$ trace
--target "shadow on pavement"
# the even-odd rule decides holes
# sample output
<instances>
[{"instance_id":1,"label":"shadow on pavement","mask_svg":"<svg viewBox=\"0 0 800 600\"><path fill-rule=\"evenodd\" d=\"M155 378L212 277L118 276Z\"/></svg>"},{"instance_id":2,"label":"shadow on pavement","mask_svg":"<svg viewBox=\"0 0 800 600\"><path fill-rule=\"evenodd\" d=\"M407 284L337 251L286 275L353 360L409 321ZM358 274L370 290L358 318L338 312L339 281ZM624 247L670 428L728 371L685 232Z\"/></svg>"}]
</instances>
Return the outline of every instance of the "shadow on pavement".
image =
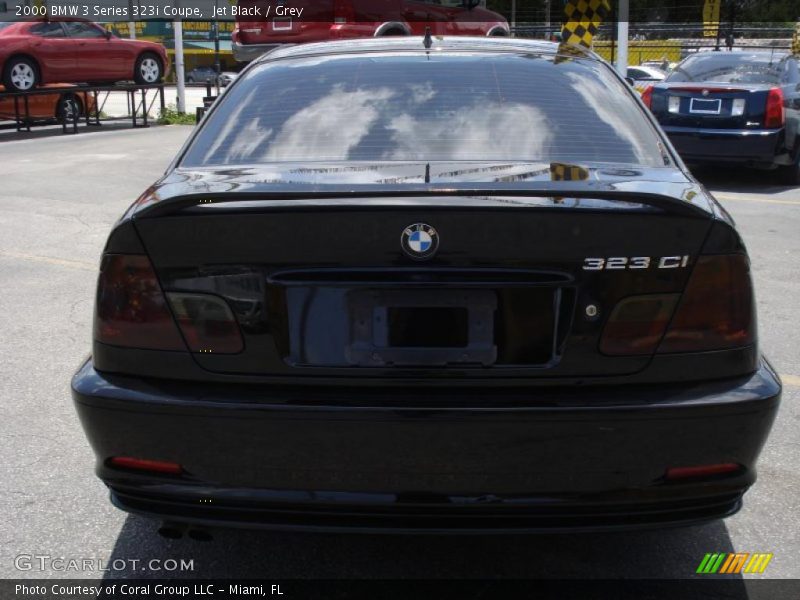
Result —
<instances>
[{"instance_id":1,"label":"shadow on pavement","mask_svg":"<svg viewBox=\"0 0 800 600\"><path fill-rule=\"evenodd\" d=\"M772 194L779 194L794 188L780 184L775 171L728 167L718 167L704 166L691 168L693 175L705 186L716 191L725 191L745 193Z\"/></svg>"},{"instance_id":2,"label":"shadow on pavement","mask_svg":"<svg viewBox=\"0 0 800 600\"><path fill-rule=\"evenodd\" d=\"M143 570L110 571L106 578L179 578L362 579L378 578L385 579L549 578L626 579L649 578L692 578L705 552L731 552L733 548L725 524L721 521L688 528L623 533L522 536L460 536L333 534L288 533L256 531L213 530L214 540L207 542L196 542L189 539L167 540L156 534L157 522L130 515L126 520L116 542L109 564L118 559L138 559L145 563L151 559L194 560L194 571L180 573ZM729 598L747 598L746 594Z\"/></svg>"}]
</instances>

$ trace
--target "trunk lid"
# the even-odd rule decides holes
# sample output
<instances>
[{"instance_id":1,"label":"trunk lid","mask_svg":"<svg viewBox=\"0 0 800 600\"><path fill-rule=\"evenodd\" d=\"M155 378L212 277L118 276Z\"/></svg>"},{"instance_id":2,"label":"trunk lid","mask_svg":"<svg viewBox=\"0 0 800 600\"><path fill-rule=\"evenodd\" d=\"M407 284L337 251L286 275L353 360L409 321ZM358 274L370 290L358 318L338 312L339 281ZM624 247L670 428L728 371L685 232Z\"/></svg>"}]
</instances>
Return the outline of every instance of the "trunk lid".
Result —
<instances>
[{"instance_id":1,"label":"trunk lid","mask_svg":"<svg viewBox=\"0 0 800 600\"><path fill-rule=\"evenodd\" d=\"M653 89L651 110L662 125L679 127L721 129L745 129L764 125L769 91L773 86L765 84L761 85L750 84L746 85L718 83L693 83L658 83Z\"/></svg>"},{"instance_id":2,"label":"trunk lid","mask_svg":"<svg viewBox=\"0 0 800 600\"><path fill-rule=\"evenodd\" d=\"M650 356L605 356L598 350L604 319L622 299L636 295L680 295L711 225L711 208L702 190L674 169L586 168L587 181L551 183L550 165L406 165L315 166L313 178L306 166L174 171L133 210L134 223L166 292L211 293L227 300L241 328L246 350L236 355L194 354L195 361L210 371L236 374L378 377L397 376L507 378L614 375L633 373L647 366ZM438 253L426 260L416 260L403 250L402 236L409 226L423 223L435 229L439 242ZM322 171L339 184L303 185L303 178L318 179ZM469 177L484 182L489 171L498 183L469 184Z\"/></svg>"}]
</instances>

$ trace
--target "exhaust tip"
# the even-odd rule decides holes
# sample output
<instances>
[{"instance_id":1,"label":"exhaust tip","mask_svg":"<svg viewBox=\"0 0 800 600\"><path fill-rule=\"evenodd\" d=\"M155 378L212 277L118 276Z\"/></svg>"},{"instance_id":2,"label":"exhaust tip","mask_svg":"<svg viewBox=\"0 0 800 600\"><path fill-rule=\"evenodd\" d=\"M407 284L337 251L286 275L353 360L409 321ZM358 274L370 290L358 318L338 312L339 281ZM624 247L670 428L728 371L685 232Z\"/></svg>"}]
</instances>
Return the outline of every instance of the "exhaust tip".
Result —
<instances>
[{"instance_id":1,"label":"exhaust tip","mask_svg":"<svg viewBox=\"0 0 800 600\"><path fill-rule=\"evenodd\" d=\"M187 534L189 538L195 541L202 542L209 542L213 541L213 537L211 533L205 530L199 529L190 529Z\"/></svg>"},{"instance_id":2,"label":"exhaust tip","mask_svg":"<svg viewBox=\"0 0 800 600\"><path fill-rule=\"evenodd\" d=\"M157 532L162 538L168 539L177 540L182 538L184 529L182 526L174 523L164 523L158 528Z\"/></svg>"}]
</instances>

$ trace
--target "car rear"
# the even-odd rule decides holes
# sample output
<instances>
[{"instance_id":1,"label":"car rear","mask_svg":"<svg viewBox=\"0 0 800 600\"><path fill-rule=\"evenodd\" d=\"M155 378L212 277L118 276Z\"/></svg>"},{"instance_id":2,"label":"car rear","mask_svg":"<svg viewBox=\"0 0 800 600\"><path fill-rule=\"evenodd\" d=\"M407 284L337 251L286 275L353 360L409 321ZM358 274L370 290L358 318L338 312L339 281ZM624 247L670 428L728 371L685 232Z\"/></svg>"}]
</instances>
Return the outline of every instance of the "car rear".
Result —
<instances>
[{"instance_id":1,"label":"car rear","mask_svg":"<svg viewBox=\"0 0 800 600\"><path fill-rule=\"evenodd\" d=\"M682 157L688 162L739 163L755 166L772 166L783 157L788 160L790 149L787 145L786 116L780 78L785 54L770 52L751 52L717 53L707 52L687 59L672 72L664 83L655 84L646 94L647 103Z\"/></svg>"},{"instance_id":2,"label":"car rear","mask_svg":"<svg viewBox=\"0 0 800 600\"><path fill-rule=\"evenodd\" d=\"M243 72L207 117L170 172L135 204L112 232L104 254L97 291L93 354L72 380L76 407L97 457L97 471L120 508L154 517L203 525L391 531L531 531L685 524L733 514L755 478L755 463L777 410L781 384L758 350L752 283L747 253L728 216L682 169L632 90L605 64L589 54L558 55L553 44L476 40L442 43L435 55L401 41L359 43L360 53L325 44L276 54Z\"/></svg>"},{"instance_id":3,"label":"car rear","mask_svg":"<svg viewBox=\"0 0 800 600\"><path fill-rule=\"evenodd\" d=\"M278 6L273 6L260 0L239 0L236 4L236 26L232 35L232 46L235 60L242 62L250 62L264 53L284 45L301 43L327 41L333 37L332 30L338 19L352 20L354 16L354 2L359 4L361 0L300 0L291 4L291 8L303 11L301 17L291 14L277 14Z\"/></svg>"}]
</instances>

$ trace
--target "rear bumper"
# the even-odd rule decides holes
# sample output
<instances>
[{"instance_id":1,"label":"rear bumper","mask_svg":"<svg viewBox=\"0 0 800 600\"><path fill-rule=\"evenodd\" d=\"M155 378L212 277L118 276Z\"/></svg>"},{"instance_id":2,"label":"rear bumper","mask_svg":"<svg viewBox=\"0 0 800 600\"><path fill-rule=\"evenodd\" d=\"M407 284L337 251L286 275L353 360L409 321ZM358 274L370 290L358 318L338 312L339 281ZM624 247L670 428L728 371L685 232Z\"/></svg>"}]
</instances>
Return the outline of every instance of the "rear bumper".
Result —
<instances>
[{"instance_id":1,"label":"rear bumper","mask_svg":"<svg viewBox=\"0 0 800 600\"><path fill-rule=\"evenodd\" d=\"M161 519L206 525L282 529L430 532L515 532L616 529L689 524L730 515L739 509L742 494L755 480L755 463L778 409L781 383L765 362L754 375L739 379L650 389L616 386L588 389L492 391L459 403L458 392L383 392L375 390L309 390L294 388L218 388L99 374L88 361L73 378L73 399L97 458L97 474L111 489L113 502L122 509ZM106 461L114 455L178 462L186 469L183 476L151 475L109 468ZM663 478L667 468L733 462L742 466L736 473L709 479L668 482Z\"/></svg>"},{"instance_id":2,"label":"rear bumper","mask_svg":"<svg viewBox=\"0 0 800 600\"><path fill-rule=\"evenodd\" d=\"M232 51L234 58L237 62L250 62L258 58L262 55L266 53L281 47L292 45L283 43L257 44L242 44L234 40L232 42Z\"/></svg>"},{"instance_id":3,"label":"rear bumper","mask_svg":"<svg viewBox=\"0 0 800 600\"><path fill-rule=\"evenodd\" d=\"M685 162L726 163L736 163L768 166L774 164L778 156L785 153L785 129L765 130L745 130L703 129L663 126L664 130Z\"/></svg>"}]
</instances>

